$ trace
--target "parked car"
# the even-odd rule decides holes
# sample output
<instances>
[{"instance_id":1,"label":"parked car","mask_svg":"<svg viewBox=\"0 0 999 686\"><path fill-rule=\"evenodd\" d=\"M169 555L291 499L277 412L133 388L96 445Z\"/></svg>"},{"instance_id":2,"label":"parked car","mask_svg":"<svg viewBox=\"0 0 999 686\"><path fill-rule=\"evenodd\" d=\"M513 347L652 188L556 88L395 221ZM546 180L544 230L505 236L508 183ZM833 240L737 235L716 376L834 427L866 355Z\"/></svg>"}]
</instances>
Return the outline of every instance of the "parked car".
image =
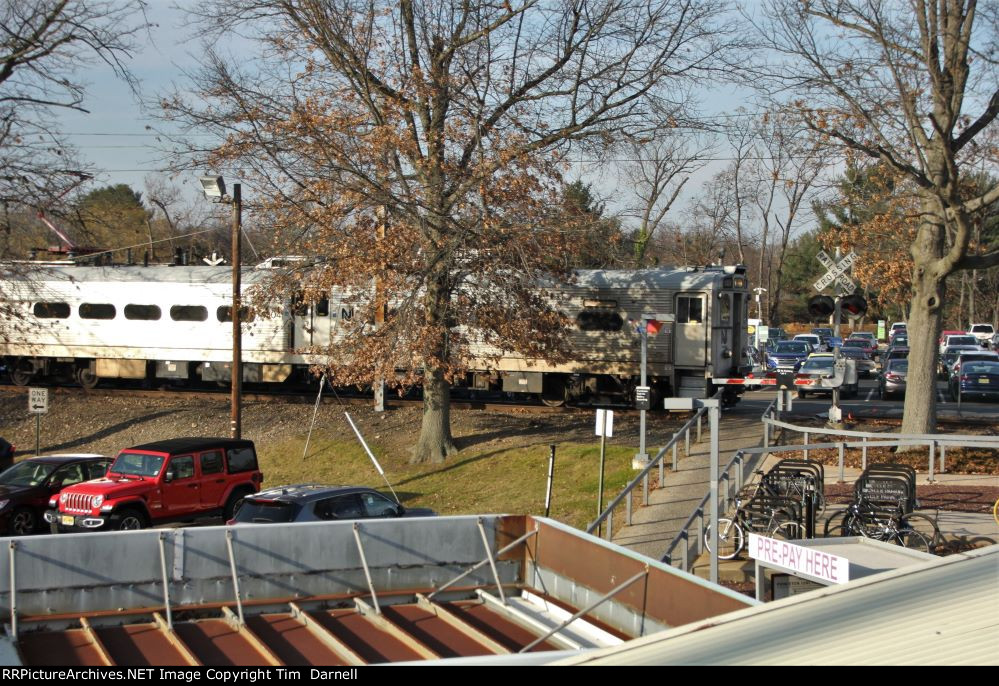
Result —
<instances>
[{"instance_id":1,"label":"parked car","mask_svg":"<svg viewBox=\"0 0 999 686\"><path fill-rule=\"evenodd\" d=\"M950 335L945 338L945 347L956 346L974 346L981 349L981 345L976 337L972 335L962 333L958 335Z\"/></svg>"},{"instance_id":2,"label":"parked car","mask_svg":"<svg viewBox=\"0 0 999 686\"><path fill-rule=\"evenodd\" d=\"M854 360L858 375L862 377L869 377L875 374L877 370L877 363L872 360L870 356L859 347L851 347L845 346L840 349L841 357Z\"/></svg>"},{"instance_id":3,"label":"parked car","mask_svg":"<svg viewBox=\"0 0 999 686\"><path fill-rule=\"evenodd\" d=\"M813 334L798 334L791 340L804 342L810 345L812 349L812 352L822 352L826 350L826 348L820 336Z\"/></svg>"},{"instance_id":4,"label":"parked car","mask_svg":"<svg viewBox=\"0 0 999 686\"><path fill-rule=\"evenodd\" d=\"M889 336L893 335L901 330L903 332L907 330L907 324L904 322L895 322L891 324L889 331Z\"/></svg>"},{"instance_id":5,"label":"parked car","mask_svg":"<svg viewBox=\"0 0 999 686\"><path fill-rule=\"evenodd\" d=\"M879 395L882 400L887 400L892 394L900 394L904 396L906 389L906 381L908 366L908 360L905 358L896 358L887 361L878 377L878 385Z\"/></svg>"},{"instance_id":6,"label":"parked car","mask_svg":"<svg viewBox=\"0 0 999 686\"><path fill-rule=\"evenodd\" d=\"M968 332L967 333L975 336L979 343L979 344L988 348L994 335L996 332L992 324L979 323L981 324L972 324Z\"/></svg>"},{"instance_id":7,"label":"parked car","mask_svg":"<svg viewBox=\"0 0 999 686\"><path fill-rule=\"evenodd\" d=\"M999 362L999 352L979 349L974 351L963 351L959 352L956 360L952 363L947 371L947 376L949 380L964 363L972 361L995 361Z\"/></svg>"},{"instance_id":8,"label":"parked car","mask_svg":"<svg viewBox=\"0 0 999 686\"><path fill-rule=\"evenodd\" d=\"M948 388L951 399L957 400L960 393L961 398L976 398L999 399L999 361L967 361L960 365L958 372L953 375L949 381Z\"/></svg>"},{"instance_id":9,"label":"parked car","mask_svg":"<svg viewBox=\"0 0 999 686\"><path fill-rule=\"evenodd\" d=\"M954 335L966 335L965 332L957 330L943 330L938 341L938 346L939 354L943 354L944 350L947 346L946 342L948 337Z\"/></svg>"},{"instance_id":10,"label":"parked car","mask_svg":"<svg viewBox=\"0 0 999 686\"><path fill-rule=\"evenodd\" d=\"M909 347L909 340L906 332L902 331L894 334L889 338L888 348L897 347Z\"/></svg>"},{"instance_id":11,"label":"parked car","mask_svg":"<svg viewBox=\"0 0 999 686\"><path fill-rule=\"evenodd\" d=\"M246 524L330 521L378 518L435 516L437 512L424 508L408 508L372 488L351 486L327 486L316 484L299 484L273 488L245 497L242 504L228 524Z\"/></svg>"},{"instance_id":12,"label":"parked car","mask_svg":"<svg viewBox=\"0 0 999 686\"><path fill-rule=\"evenodd\" d=\"M258 467L253 441L224 438L177 438L126 448L120 452L104 478L67 487L49 501L50 509L44 516L56 531L120 530L137 529L174 521L190 521L200 517L223 517L227 520L233 517L243 497L258 491L264 477Z\"/></svg>"},{"instance_id":13,"label":"parked car","mask_svg":"<svg viewBox=\"0 0 999 686\"><path fill-rule=\"evenodd\" d=\"M982 349L976 345L955 345L953 346L948 346L940 357L938 363L938 375L945 379L949 378L950 370L960 354L964 352L978 352Z\"/></svg>"},{"instance_id":14,"label":"parked car","mask_svg":"<svg viewBox=\"0 0 999 686\"><path fill-rule=\"evenodd\" d=\"M828 350L831 350L835 348L843 346L844 341L842 337L830 336L826 338L825 337L824 342Z\"/></svg>"},{"instance_id":15,"label":"parked car","mask_svg":"<svg viewBox=\"0 0 999 686\"><path fill-rule=\"evenodd\" d=\"M37 532L50 499L64 487L102 477L112 461L110 457L94 454L61 454L26 458L0 473L0 530L9 535L18 536Z\"/></svg>"},{"instance_id":16,"label":"parked car","mask_svg":"<svg viewBox=\"0 0 999 686\"><path fill-rule=\"evenodd\" d=\"M768 374L773 375L777 373L797 372L799 368L812 351L809 343L794 340L790 341L777 341L773 351L768 354L768 359L772 366L768 365Z\"/></svg>"},{"instance_id":17,"label":"parked car","mask_svg":"<svg viewBox=\"0 0 999 686\"><path fill-rule=\"evenodd\" d=\"M909 354L910 348L902 346L897 346L888 349L884 355L882 364L884 364L888 361L895 359L907 359Z\"/></svg>"},{"instance_id":18,"label":"parked car","mask_svg":"<svg viewBox=\"0 0 999 686\"><path fill-rule=\"evenodd\" d=\"M854 331L848 335L847 340L854 339L863 339L869 341L873 349L877 350L879 345L877 336L874 332Z\"/></svg>"},{"instance_id":19,"label":"parked car","mask_svg":"<svg viewBox=\"0 0 999 686\"><path fill-rule=\"evenodd\" d=\"M832 353L819 353L811 355L800 368L796 374L796 379L810 378L815 379L832 377L834 373L835 358ZM810 393L819 394L832 394L833 389L815 386L798 387L798 398L806 398ZM853 383L847 383L846 379L841 387L841 391L845 398L857 395L858 385L855 377Z\"/></svg>"},{"instance_id":20,"label":"parked car","mask_svg":"<svg viewBox=\"0 0 999 686\"><path fill-rule=\"evenodd\" d=\"M852 349L861 351L869 360L876 356L877 350L877 345L867 338L855 338L851 337L844 341L840 349Z\"/></svg>"}]
</instances>

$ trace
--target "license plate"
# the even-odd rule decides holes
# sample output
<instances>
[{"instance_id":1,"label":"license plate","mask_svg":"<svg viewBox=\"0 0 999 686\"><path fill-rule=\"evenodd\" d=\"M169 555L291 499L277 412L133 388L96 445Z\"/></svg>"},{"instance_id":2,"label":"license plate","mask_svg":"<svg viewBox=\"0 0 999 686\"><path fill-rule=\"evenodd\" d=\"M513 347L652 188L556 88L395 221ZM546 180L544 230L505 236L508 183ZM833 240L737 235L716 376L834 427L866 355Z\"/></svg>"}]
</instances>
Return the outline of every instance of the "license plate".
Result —
<instances>
[{"instance_id":1,"label":"license plate","mask_svg":"<svg viewBox=\"0 0 999 686\"><path fill-rule=\"evenodd\" d=\"M64 515L60 517L60 523L65 526L73 526L75 523L75 517Z\"/></svg>"},{"instance_id":2,"label":"license plate","mask_svg":"<svg viewBox=\"0 0 999 686\"><path fill-rule=\"evenodd\" d=\"M988 384L990 380L991 379L985 378L981 378L978 380L980 384Z\"/></svg>"}]
</instances>

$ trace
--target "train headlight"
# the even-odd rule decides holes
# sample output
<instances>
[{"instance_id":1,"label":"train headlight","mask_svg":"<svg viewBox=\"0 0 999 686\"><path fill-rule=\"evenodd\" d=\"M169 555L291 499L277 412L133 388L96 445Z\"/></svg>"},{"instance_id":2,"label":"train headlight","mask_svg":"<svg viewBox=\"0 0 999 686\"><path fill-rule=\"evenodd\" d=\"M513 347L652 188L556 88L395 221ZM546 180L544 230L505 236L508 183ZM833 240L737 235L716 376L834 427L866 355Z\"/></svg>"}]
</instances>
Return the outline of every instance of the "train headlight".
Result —
<instances>
[{"instance_id":1,"label":"train headlight","mask_svg":"<svg viewBox=\"0 0 999 686\"><path fill-rule=\"evenodd\" d=\"M722 357L727 359L732 357L732 351L731 349L725 348L722 352Z\"/></svg>"}]
</instances>

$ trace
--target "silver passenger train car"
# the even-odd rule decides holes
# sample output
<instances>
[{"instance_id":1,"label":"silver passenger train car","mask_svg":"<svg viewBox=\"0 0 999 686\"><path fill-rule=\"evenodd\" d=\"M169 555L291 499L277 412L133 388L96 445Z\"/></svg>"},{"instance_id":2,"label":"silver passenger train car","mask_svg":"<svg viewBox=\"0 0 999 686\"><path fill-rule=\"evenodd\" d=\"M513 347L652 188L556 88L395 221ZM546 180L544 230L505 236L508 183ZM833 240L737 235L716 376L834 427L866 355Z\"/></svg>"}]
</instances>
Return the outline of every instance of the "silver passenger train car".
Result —
<instances>
[{"instance_id":1,"label":"silver passenger train car","mask_svg":"<svg viewBox=\"0 0 999 686\"><path fill-rule=\"evenodd\" d=\"M23 385L50 377L72 378L85 387L93 387L102 379L126 379L229 382L231 361L231 268L206 266L97 266L19 263L20 276L8 276L0 286L12 314L0 318L0 347L13 384ZM654 321L647 339L647 374L653 397L704 397L713 393L710 378L744 374L747 362L740 357L745 345L749 285L742 265L622 271L579 271L573 281L549 287L551 298L573 323L567 334L571 361L557 365L508 353L496 360L484 352L464 381L472 389L536 395L550 405L605 399L631 400L641 375L641 326ZM243 380L252 383L283 383L305 378L309 365L317 361L302 351L334 342L342 322L353 317L354 307L333 297L320 302L284 307L280 313L254 317L243 326ZM267 265L243 270L244 291L268 279Z\"/></svg>"}]
</instances>

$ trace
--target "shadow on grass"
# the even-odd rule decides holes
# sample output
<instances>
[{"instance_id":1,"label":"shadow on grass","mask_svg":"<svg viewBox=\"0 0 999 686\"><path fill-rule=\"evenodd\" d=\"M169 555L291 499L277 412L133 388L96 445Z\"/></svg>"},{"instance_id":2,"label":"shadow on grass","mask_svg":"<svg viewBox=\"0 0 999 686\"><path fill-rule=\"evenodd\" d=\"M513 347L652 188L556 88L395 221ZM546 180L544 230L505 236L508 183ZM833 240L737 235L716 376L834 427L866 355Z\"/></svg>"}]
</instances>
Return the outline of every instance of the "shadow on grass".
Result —
<instances>
[{"instance_id":1,"label":"shadow on grass","mask_svg":"<svg viewBox=\"0 0 999 686\"><path fill-rule=\"evenodd\" d=\"M126 429L166 416L178 413L183 410L171 409L156 412L116 424L86 436L52 445L46 445L42 448L42 452L53 452L81 446L93 441L108 437ZM120 446L124 448L129 446Z\"/></svg>"}]
</instances>

